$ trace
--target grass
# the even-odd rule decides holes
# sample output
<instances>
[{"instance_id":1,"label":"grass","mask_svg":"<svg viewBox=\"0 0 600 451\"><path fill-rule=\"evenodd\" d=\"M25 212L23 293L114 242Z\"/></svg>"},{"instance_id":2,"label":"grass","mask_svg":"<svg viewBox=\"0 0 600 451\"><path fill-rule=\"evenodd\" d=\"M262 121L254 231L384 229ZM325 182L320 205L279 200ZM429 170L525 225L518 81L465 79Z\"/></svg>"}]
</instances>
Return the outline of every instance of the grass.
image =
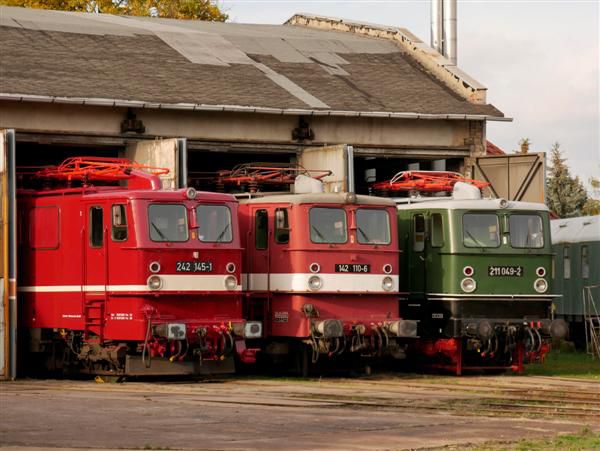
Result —
<instances>
[{"instance_id":1,"label":"grass","mask_svg":"<svg viewBox=\"0 0 600 451\"><path fill-rule=\"evenodd\" d=\"M484 444L469 448L463 448L472 451L481 451L485 450L496 451L508 450L515 451L544 450L593 450L600 449L600 434L594 432L587 427L582 429L579 433L574 434L560 435L552 438L534 439L525 439L512 443L508 443L488 442Z\"/></svg>"},{"instance_id":2,"label":"grass","mask_svg":"<svg viewBox=\"0 0 600 451\"><path fill-rule=\"evenodd\" d=\"M557 376L573 378L595 379L600 380L600 360L595 359L583 352L565 352L558 350L554 350L547 354L546 358L543 364L531 364L526 366L525 375L540 376Z\"/></svg>"}]
</instances>

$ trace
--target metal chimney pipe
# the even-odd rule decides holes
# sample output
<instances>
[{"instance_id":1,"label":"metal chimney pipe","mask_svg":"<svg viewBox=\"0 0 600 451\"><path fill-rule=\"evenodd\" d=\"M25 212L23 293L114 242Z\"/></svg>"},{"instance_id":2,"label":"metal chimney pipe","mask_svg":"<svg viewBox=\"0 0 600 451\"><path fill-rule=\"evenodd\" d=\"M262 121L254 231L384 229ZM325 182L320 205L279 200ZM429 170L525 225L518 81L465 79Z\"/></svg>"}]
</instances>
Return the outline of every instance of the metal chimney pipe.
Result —
<instances>
[{"instance_id":1,"label":"metal chimney pipe","mask_svg":"<svg viewBox=\"0 0 600 451\"><path fill-rule=\"evenodd\" d=\"M442 31L443 19L443 15L442 0L431 0L431 47L437 51L441 54L443 54L443 36Z\"/></svg>"},{"instance_id":2,"label":"metal chimney pipe","mask_svg":"<svg viewBox=\"0 0 600 451\"><path fill-rule=\"evenodd\" d=\"M442 14L443 18L443 53L453 64L457 64L457 0L443 0Z\"/></svg>"}]
</instances>

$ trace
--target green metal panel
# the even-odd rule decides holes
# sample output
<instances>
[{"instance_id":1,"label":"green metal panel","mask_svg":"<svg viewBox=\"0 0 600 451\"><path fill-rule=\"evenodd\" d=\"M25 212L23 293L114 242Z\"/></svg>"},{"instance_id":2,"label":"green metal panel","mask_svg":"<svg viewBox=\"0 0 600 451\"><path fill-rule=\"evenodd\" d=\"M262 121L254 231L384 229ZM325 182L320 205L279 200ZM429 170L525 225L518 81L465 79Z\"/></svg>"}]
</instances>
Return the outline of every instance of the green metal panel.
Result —
<instances>
[{"instance_id":1,"label":"green metal panel","mask_svg":"<svg viewBox=\"0 0 600 451\"><path fill-rule=\"evenodd\" d=\"M563 298L559 298L555 301L556 311L556 315L567 316L576 316L572 319L580 320L583 313L583 304L582 291L585 286L600 285L600 241L590 241L588 242L566 243L553 244L553 248L556 264L554 291L557 294L561 294ZM589 276L584 278L582 272L582 246L588 246ZM569 255L571 270L570 278L566 279L564 270L565 264L564 251L567 247ZM596 308L600 310L599 289L594 292L594 297Z\"/></svg>"}]
</instances>

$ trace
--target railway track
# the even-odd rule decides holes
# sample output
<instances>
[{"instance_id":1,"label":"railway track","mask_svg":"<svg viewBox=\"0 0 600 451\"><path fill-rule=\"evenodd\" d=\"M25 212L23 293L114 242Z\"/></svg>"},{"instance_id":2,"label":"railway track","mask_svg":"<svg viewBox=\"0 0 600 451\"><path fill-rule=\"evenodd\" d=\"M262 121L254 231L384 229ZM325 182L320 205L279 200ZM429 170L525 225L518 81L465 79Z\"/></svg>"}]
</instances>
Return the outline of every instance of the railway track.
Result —
<instances>
[{"instance_id":1,"label":"railway track","mask_svg":"<svg viewBox=\"0 0 600 451\"><path fill-rule=\"evenodd\" d=\"M245 379L227 379L212 383L181 383L177 382L106 384L76 381L24 381L13 385L5 384L3 390L18 390L21 396L42 394L46 391L67 391L74 394L84 392L101 392L108 396L133 395L143 393L150 398L166 398L175 393L187 403L226 404L308 408L314 407L333 409L341 407L358 409L431 411L461 415L545 417L597 422L600 417L600 388L596 388L594 381L561 380L556 378L526 377L513 377L439 378L418 379L383 375L375 377L356 379L291 380L263 378Z\"/></svg>"}]
</instances>

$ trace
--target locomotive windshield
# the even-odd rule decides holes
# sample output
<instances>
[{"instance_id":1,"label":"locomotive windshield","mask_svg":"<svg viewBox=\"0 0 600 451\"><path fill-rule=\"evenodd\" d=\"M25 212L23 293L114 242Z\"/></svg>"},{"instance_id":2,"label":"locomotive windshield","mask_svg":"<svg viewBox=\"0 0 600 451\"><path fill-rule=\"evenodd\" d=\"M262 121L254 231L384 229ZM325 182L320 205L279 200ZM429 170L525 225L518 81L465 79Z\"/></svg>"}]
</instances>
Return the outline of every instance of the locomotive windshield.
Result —
<instances>
[{"instance_id":1,"label":"locomotive windshield","mask_svg":"<svg viewBox=\"0 0 600 451\"><path fill-rule=\"evenodd\" d=\"M466 247L478 247L482 248L499 247L500 245L499 220L497 214L477 213L467 213L463 215L463 242Z\"/></svg>"},{"instance_id":2,"label":"locomotive windshield","mask_svg":"<svg viewBox=\"0 0 600 451\"><path fill-rule=\"evenodd\" d=\"M224 205L210 205L199 205L196 210L197 214L198 228L198 239L203 242L231 242L233 238L232 230L231 215L230 209Z\"/></svg>"},{"instance_id":3,"label":"locomotive windshield","mask_svg":"<svg viewBox=\"0 0 600 451\"><path fill-rule=\"evenodd\" d=\"M509 219L511 246L517 248L542 248L544 245L542 220L540 216L536 215L532 215L512 214Z\"/></svg>"},{"instance_id":4,"label":"locomotive windshield","mask_svg":"<svg viewBox=\"0 0 600 451\"><path fill-rule=\"evenodd\" d=\"M357 209L356 212L357 234L357 239L360 244L390 244L390 235L389 216L387 210L377 209Z\"/></svg>"},{"instance_id":5,"label":"locomotive windshield","mask_svg":"<svg viewBox=\"0 0 600 451\"><path fill-rule=\"evenodd\" d=\"M184 205L178 204L154 204L149 206L148 214L150 234L151 240L157 242L183 242L188 240L187 210Z\"/></svg>"},{"instance_id":6,"label":"locomotive windshield","mask_svg":"<svg viewBox=\"0 0 600 451\"><path fill-rule=\"evenodd\" d=\"M347 240L347 232L346 211L341 208L334 208L312 207L309 212L310 228L310 235L312 243L323 243L330 244L345 243Z\"/></svg>"}]
</instances>

